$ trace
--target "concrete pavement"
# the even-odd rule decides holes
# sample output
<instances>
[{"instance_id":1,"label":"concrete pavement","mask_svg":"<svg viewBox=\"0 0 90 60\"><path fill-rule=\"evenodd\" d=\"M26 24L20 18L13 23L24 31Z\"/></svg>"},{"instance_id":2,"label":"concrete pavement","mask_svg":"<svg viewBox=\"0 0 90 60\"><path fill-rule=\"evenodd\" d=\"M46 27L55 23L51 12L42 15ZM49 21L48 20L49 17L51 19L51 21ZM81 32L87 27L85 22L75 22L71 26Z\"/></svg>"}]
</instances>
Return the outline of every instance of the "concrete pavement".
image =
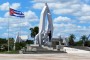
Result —
<instances>
[{"instance_id":1,"label":"concrete pavement","mask_svg":"<svg viewBox=\"0 0 90 60\"><path fill-rule=\"evenodd\" d=\"M65 53L62 53L58 54L0 54L0 60L90 60L90 54L84 54L86 53L80 54L69 54Z\"/></svg>"}]
</instances>

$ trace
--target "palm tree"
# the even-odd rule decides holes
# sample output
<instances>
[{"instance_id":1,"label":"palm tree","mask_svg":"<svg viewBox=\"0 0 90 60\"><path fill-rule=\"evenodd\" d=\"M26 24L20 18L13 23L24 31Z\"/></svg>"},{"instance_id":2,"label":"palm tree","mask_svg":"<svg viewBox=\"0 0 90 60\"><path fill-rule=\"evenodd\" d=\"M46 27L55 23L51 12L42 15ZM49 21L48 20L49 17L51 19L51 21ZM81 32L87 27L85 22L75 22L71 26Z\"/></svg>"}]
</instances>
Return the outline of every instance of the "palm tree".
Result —
<instances>
[{"instance_id":1,"label":"palm tree","mask_svg":"<svg viewBox=\"0 0 90 60\"><path fill-rule=\"evenodd\" d=\"M32 38L35 38L36 34L38 34L39 28L37 26L33 28L28 29L31 30L31 34L30 34Z\"/></svg>"},{"instance_id":2,"label":"palm tree","mask_svg":"<svg viewBox=\"0 0 90 60\"><path fill-rule=\"evenodd\" d=\"M69 39L69 45L74 45L74 39L76 38L74 34L70 34Z\"/></svg>"},{"instance_id":3,"label":"palm tree","mask_svg":"<svg viewBox=\"0 0 90 60\"><path fill-rule=\"evenodd\" d=\"M80 38L83 42L83 47L85 43L88 39L86 35L82 35L84 36L80 36L82 37Z\"/></svg>"}]
</instances>

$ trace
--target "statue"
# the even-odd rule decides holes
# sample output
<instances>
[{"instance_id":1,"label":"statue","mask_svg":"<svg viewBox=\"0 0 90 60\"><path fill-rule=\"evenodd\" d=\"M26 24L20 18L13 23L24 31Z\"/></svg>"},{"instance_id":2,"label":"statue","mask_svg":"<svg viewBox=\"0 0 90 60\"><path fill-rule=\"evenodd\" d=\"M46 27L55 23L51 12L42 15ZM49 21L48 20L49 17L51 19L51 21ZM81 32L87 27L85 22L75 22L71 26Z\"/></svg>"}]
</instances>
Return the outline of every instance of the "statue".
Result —
<instances>
[{"instance_id":1,"label":"statue","mask_svg":"<svg viewBox=\"0 0 90 60\"><path fill-rule=\"evenodd\" d=\"M53 34L53 25L50 11L48 6L46 2L45 5L41 13L40 20L39 28L39 32L35 37L35 44L39 44L40 47L43 43L51 42L51 41ZM47 30L45 32L45 18L47 14L48 21Z\"/></svg>"}]
</instances>

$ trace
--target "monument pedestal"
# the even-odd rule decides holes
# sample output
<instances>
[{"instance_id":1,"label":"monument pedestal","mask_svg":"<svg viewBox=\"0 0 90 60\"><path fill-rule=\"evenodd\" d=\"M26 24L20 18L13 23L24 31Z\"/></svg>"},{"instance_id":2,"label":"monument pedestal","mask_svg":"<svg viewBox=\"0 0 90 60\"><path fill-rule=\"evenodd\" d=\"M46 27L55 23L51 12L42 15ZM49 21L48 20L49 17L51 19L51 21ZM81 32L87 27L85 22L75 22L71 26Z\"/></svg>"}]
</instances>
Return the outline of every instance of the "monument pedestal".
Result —
<instances>
[{"instance_id":1,"label":"monument pedestal","mask_svg":"<svg viewBox=\"0 0 90 60\"><path fill-rule=\"evenodd\" d=\"M53 49L53 47L50 47L42 45L42 47L41 47L38 45L31 45L26 49L26 51L22 53L24 54L35 54L39 53L37 54L49 53L66 53L63 51L58 51L57 49Z\"/></svg>"},{"instance_id":2,"label":"monument pedestal","mask_svg":"<svg viewBox=\"0 0 90 60\"><path fill-rule=\"evenodd\" d=\"M39 46L38 44L34 45L35 44L31 45L28 47L27 46L27 51L39 52L42 51L46 51L48 50L44 48Z\"/></svg>"}]
</instances>

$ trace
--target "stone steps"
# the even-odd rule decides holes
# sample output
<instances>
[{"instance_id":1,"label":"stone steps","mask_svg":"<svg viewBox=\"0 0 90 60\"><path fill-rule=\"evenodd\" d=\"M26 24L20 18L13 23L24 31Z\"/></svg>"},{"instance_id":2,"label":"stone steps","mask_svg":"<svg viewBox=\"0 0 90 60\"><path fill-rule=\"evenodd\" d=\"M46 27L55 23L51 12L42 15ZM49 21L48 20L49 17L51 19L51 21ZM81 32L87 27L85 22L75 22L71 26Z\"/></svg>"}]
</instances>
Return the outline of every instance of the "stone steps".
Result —
<instances>
[{"instance_id":1,"label":"stone steps","mask_svg":"<svg viewBox=\"0 0 90 60\"><path fill-rule=\"evenodd\" d=\"M90 51L90 47L82 46L71 46L71 48L82 49L83 50Z\"/></svg>"},{"instance_id":2,"label":"stone steps","mask_svg":"<svg viewBox=\"0 0 90 60\"><path fill-rule=\"evenodd\" d=\"M48 54L51 53L67 53L63 51L58 51L57 49L53 49L53 47L43 46L42 44L42 47L36 46L38 45L34 46L33 45L29 47L31 47L31 50L25 51L22 52L25 54L41 54L45 53L43 54L48 53Z\"/></svg>"},{"instance_id":3,"label":"stone steps","mask_svg":"<svg viewBox=\"0 0 90 60\"><path fill-rule=\"evenodd\" d=\"M23 54L48 54L59 53L65 53L67 52L59 51L35 51L37 52L33 51L25 51L27 52L23 52Z\"/></svg>"}]
</instances>

